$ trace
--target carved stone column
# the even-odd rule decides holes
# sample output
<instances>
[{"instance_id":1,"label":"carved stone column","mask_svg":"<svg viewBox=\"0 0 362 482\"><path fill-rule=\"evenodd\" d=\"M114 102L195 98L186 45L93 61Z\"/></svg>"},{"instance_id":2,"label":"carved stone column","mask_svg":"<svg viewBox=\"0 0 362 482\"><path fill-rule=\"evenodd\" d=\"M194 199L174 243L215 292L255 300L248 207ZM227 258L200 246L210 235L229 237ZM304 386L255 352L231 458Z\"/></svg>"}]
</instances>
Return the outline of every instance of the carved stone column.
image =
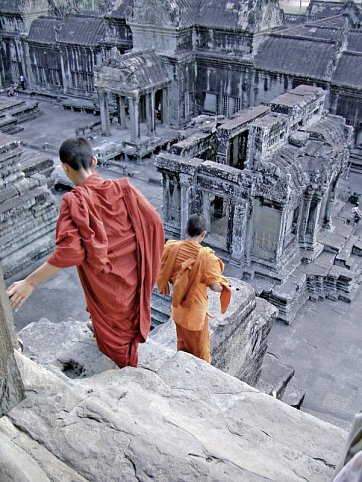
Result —
<instances>
[{"instance_id":1,"label":"carved stone column","mask_svg":"<svg viewBox=\"0 0 362 482\"><path fill-rule=\"evenodd\" d=\"M155 129L155 92L151 92L146 94L146 115L147 133L148 135L152 135L154 133Z\"/></svg>"},{"instance_id":2,"label":"carved stone column","mask_svg":"<svg viewBox=\"0 0 362 482\"><path fill-rule=\"evenodd\" d=\"M170 122L169 117L169 88L165 87L162 91L161 116L162 122L165 126L169 126Z\"/></svg>"},{"instance_id":3,"label":"carved stone column","mask_svg":"<svg viewBox=\"0 0 362 482\"><path fill-rule=\"evenodd\" d=\"M17 347L17 341L14 328L12 314L6 292L2 272L0 269L0 417L8 412L24 399L24 388L14 355L14 347Z\"/></svg>"},{"instance_id":4,"label":"carved stone column","mask_svg":"<svg viewBox=\"0 0 362 482\"><path fill-rule=\"evenodd\" d=\"M239 200L234 206L233 216L232 223L232 235L230 247L231 255L233 261L240 263L243 254L244 236L246 219L245 218L246 207L244 202L241 204Z\"/></svg>"},{"instance_id":5,"label":"carved stone column","mask_svg":"<svg viewBox=\"0 0 362 482\"><path fill-rule=\"evenodd\" d=\"M302 243L303 242L305 241L307 225L309 217L310 209L312 198L313 193L312 191L308 191L304 193L303 205L302 208L301 217L301 221L299 231L299 239Z\"/></svg>"},{"instance_id":6,"label":"carved stone column","mask_svg":"<svg viewBox=\"0 0 362 482\"><path fill-rule=\"evenodd\" d=\"M322 197L321 193L315 193L311 201L310 206L310 212L306 232L308 236L307 241L312 245L311 247L315 246L316 241L316 237L318 230L318 221L321 202Z\"/></svg>"},{"instance_id":7,"label":"carved stone column","mask_svg":"<svg viewBox=\"0 0 362 482\"><path fill-rule=\"evenodd\" d=\"M332 212L335 196L335 185L334 183L331 187L330 192L329 192L326 204L324 218L323 223L323 227L331 230L333 226L332 225Z\"/></svg>"},{"instance_id":8,"label":"carved stone column","mask_svg":"<svg viewBox=\"0 0 362 482\"><path fill-rule=\"evenodd\" d=\"M284 243L285 241L285 230L287 219L287 210L285 206L283 205L280 225L279 234L277 241L276 254L276 264L279 265L279 264L282 260Z\"/></svg>"},{"instance_id":9,"label":"carved stone column","mask_svg":"<svg viewBox=\"0 0 362 482\"><path fill-rule=\"evenodd\" d=\"M139 114L139 98L137 97L132 97L128 99L129 101L130 123L131 137L131 141L133 142L137 142L137 141L140 137Z\"/></svg>"},{"instance_id":10,"label":"carved stone column","mask_svg":"<svg viewBox=\"0 0 362 482\"><path fill-rule=\"evenodd\" d=\"M193 180L192 176L185 174L180 174L179 178L180 178L181 202L181 209L180 230L182 235L187 225L187 221L190 214L190 206L192 202Z\"/></svg>"},{"instance_id":11,"label":"carved stone column","mask_svg":"<svg viewBox=\"0 0 362 482\"><path fill-rule=\"evenodd\" d=\"M105 136L110 136L110 128L109 109L107 93L103 90L98 90L99 101L100 105L101 122L102 130L102 135Z\"/></svg>"},{"instance_id":12,"label":"carved stone column","mask_svg":"<svg viewBox=\"0 0 362 482\"><path fill-rule=\"evenodd\" d=\"M125 99L123 96L119 96L118 99L119 118L118 120L120 125L122 129L127 129L127 119L125 107Z\"/></svg>"},{"instance_id":13,"label":"carved stone column","mask_svg":"<svg viewBox=\"0 0 362 482\"><path fill-rule=\"evenodd\" d=\"M61 73L62 77L63 92L66 93L68 92L69 84L67 73L66 74L64 63L63 52L60 52Z\"/></svg>"}]
</instances>

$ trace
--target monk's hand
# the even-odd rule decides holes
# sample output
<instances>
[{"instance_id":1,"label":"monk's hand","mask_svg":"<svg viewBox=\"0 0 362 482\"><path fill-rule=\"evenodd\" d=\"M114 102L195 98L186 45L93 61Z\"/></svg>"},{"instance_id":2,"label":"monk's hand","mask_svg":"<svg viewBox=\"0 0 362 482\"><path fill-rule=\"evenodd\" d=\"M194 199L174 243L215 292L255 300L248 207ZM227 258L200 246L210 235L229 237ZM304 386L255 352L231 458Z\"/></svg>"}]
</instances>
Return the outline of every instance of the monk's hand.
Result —
<instances>
[{"instance_id":1,"label":"monk's hand","mask_svg":"<svg viewBox=\"0 0 362 482\"><path fill-rule=\"evenodd\" d=\"M31 295L35 286L25 279L17 282L14 282L6 291L9 297L11 307L17 311Z\"/></svg>"}]
</instances>

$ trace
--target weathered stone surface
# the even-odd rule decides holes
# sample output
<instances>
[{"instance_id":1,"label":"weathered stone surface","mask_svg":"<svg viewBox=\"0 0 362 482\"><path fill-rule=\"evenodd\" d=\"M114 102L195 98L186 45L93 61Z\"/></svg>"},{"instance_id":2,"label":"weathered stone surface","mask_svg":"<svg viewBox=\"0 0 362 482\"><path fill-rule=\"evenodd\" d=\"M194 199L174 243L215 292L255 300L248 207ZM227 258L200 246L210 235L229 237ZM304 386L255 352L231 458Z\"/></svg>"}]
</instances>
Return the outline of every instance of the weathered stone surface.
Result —
<instances>
[{"instance_id":1,"label":"weathered stone surface","mask_svg":"<svg viewBox=\"0 0 362 482\"><path fill-rule=\"evenodd\" d=\"M161 366L157 373L148 370L128 368L108 371L90 378L76 381L66 380L35 364L25 357L18 355L20 369L26 384L27 398L7 416L0 420L0 433L2 437L12 435L11 442L20 454L26 454L52 480L60 480L54 475L54 455L59 467L67 467L63 480L104 480L111 481L128 480L202 480L225 481L236 480L292 482L305 480L312 481L329 481L346 434L340 429L293 409L261 393L240 381L185 353L178 353ZM35 456L35 446L41 447L41 456ZM17 480L16 475L8 481Z\"/></svg>"},{"instance_id":2,"label":"weathered stone surface","mask_svg":"<svg viewBox=\"0 0 362 482\"><path fill-rule=\"evenodd\" d=\"M48 188L48 178L39 172L49 175L53 164L44 156L34 155L33 159L29 159L29 152L20 147L20 143L16 138L0 133L0 262L2 266L5 278L32 264L51 250L54 244L54 235L57 212L55 201Z\"/></svg>"},{"instance_id":3,"label":"weathered stone surface","mask_svg":"<svg viewBox=\"0 0 362 482\"><path fill-rule=\"evenodd\" d=\"M255 297L254 289L245 282L230 278L232 293L230 306L225 314L220 313L219 295L209 292L209 313L213 316L210 320L212 362L214 366L252 385L256 383L260 375L264 356L267 346L267 337L278 312L270 303ZM59 369L70 378L81 378L88 377L116 366L97 349L94 338L84 323L76 321L55 323L42 319L25 327L19 334L24 342L24 353L34 360L53 369ZM156 371L162 363L176 352L176 337L174 324L171 320L152 331L147 342L140 345L140 366Z\"/></svg>"},{"instance_id":4,"label":"weathered stone surface","mask_svg":"<svg viewBox=\"0 0 362 482\"><path fill-rule=\"evenodd\" d=\"M5 291L5 286L0 266L0 417L10 410L24 398L24 389L23 384L14 356L14 348L17 347L17 342L13 322L13 318L9 302L8 297Z\"/></svg>"},{"instance_id":5,"label":"weathered stone surface","mask_svg":"<svg viewBox=\"0 0 362 482\"><path fill-rule=\"evenodd\" d=\"M351 233L351 228L338 219L334 208L337 204L338 184L347 165L352 137L352 130L343 119L324 111L325 92L320 88L307 85L299 86L273 99L268 105L245 109L235 113L232 119L219 120L211 131L190 130L188 137L173 145L168 153L161 153L156 159L156 166L163 176L165 232L168 237L182 237L188 215L201 211L208 221L208 244L217 249L235 266L235 275L252 282L261 297L274 304L279 310L278 317L287 323L292 321L309 296L315 299L329 297L348 301L352 299L359 276L358 267L351 269L348 260L343 261L349 271L348 276L334 266L334 259L329 269L315 276L316 266L304 269L303 265L316 262L324 249L339 253ZM205 143L215 147L216 151L205 151ZM330 276L337 280L334 289L329 280Z\"/></svg>"},{"instance_id":6,"label":"weathered stone surface","mask_svg":"<svg viewBox=\"0 0 362 482\"><path fill-rule=\"evenodd\" d=\"M89 377L102 372L117 367L112 361L101 353L96 345L95 338L84 322L74 321L67 321L59 323L53 323L45 319L42 319L37 322L31 323L19 332L19 335L23 341L24 345L24 353L33 360L53 370L59 370L70 378L78 378Z\"/></svg>"}]
</instances>

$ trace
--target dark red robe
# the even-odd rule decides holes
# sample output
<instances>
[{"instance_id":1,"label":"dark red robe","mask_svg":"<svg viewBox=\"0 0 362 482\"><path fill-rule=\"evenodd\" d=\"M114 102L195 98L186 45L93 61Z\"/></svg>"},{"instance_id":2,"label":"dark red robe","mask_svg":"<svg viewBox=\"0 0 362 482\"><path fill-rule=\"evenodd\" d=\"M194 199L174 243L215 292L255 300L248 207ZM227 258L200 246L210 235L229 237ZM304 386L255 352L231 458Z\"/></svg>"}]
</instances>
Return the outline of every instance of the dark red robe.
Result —
<instances>
[{"instance_id":1,"label":"dark red robe","mask_svg":"<svg viewBox=\"0 0 362 482\"><path fill-rule=\"evenodd\" d=\"M152 290L158 274L164 242L163 228L159 215L142 194L130 184L126 177L115 181L105 180L94 173L82 184L74 188L63 196L56 232L56 249L47 261L51 264L62 269L76 264L86 298L87 308L91 316L99 349L120 366L137 366L137 344L146 340L150 328L151 316L150 302Z\"/></svg>"}]
</instances>

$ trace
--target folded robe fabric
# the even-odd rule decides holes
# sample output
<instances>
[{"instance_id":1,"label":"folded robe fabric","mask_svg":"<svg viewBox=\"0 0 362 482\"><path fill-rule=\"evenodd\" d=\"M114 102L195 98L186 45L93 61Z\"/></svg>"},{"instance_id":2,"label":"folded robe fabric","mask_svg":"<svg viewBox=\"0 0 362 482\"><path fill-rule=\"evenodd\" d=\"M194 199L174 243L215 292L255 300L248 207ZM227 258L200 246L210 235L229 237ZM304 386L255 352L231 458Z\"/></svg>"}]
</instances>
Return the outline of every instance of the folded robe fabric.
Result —
<instances>
[{"instance_id":1,"label":"folded robe fabric","mask_svg":"<svg viewBox=\"0 0 362 482\"><path fill-rule=\"evenodd\" d=\"M220 283L223 289L220 295L221 313L225 312L230 302L231 291L226 278L221 275L225 266L210 248L203 247L197 242L187 240L185 241L170 241L166 243L161 263L161 268L157 283L160 294L169 294L169 282L173 284L172 315L176 323L188 330L201 330L207 320L207 287L214 283Z\"/></svg>"},{"instance_id":2,"label":"folded robe fabric","mask_svg":"<svg viewBox=\"0 0 362 482\"><path fill-rule=\"evenodd\" d=\"M98 345L101 350L116 362L117 353L124 344L134 341L143 342L147 337L151 323L150 302L151 293L158 274L164 242L164 233L159 215L142 194L129 183L127 177L116 181L104 180L94 173L82 184L74 188L63 196L56 232L56 249L47 261L51 264L61 268L76 265L86 298L87 308L91 315Z\"/></svg>"}]
</instances>

